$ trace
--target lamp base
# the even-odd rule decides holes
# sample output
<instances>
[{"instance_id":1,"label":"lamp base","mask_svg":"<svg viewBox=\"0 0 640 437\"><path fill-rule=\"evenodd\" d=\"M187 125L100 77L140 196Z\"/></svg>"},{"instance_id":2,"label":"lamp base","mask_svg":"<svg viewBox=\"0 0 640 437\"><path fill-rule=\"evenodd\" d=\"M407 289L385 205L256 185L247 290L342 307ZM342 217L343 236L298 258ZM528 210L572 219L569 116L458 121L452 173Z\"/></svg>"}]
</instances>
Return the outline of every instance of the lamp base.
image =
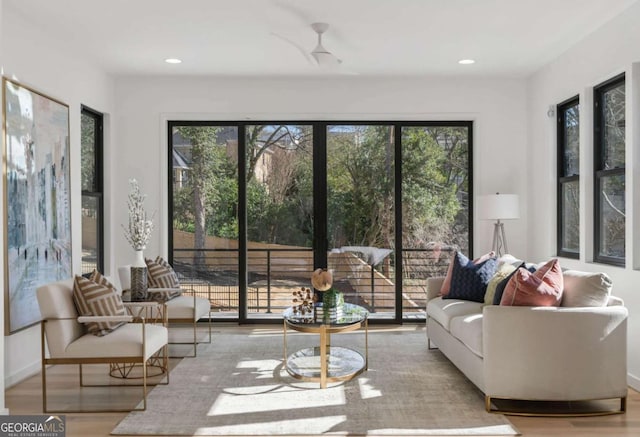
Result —
<instances>
[{"instance_id":1,"label":"lamp base","mask_svg":"<svg viewBox=\"0 0 640 437\"><path fill-rule=\"evenodd\" d=\"M508 253L507 241L504 230L504 224L498 219L494 225L492 249L496 254L498 256Z\"/></svg>"}]
</instances>

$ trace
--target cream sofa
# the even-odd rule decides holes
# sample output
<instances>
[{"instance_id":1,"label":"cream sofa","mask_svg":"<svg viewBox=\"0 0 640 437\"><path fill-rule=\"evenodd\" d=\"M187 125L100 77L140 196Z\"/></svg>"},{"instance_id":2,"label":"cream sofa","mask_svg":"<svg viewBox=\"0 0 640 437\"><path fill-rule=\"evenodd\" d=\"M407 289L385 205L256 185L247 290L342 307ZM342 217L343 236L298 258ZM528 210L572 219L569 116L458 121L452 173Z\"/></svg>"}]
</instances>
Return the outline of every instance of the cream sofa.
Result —
<instances>
[{"instance_id":1,"label":"cream sofa","mask_svg":"<svg viewBox=\"0 0 640 437\"><path fill-rule=\"evenodd\" d=\"M606 306L594 307L528 307L485 305L481 303L438 297L444 278L429 278L427 290L427 335L429 347L435 346L484 393L487 411L509 413L498 409L492 403L492 399L508 399L550 401L564 401L620 399L620 409L602 411L598 414L622 413L626 410L627 313L621 299L609 295ZM510 414L530 414L523 411ZM568 290L578 294L581 290Z\"/></svg>"}]
</instances>

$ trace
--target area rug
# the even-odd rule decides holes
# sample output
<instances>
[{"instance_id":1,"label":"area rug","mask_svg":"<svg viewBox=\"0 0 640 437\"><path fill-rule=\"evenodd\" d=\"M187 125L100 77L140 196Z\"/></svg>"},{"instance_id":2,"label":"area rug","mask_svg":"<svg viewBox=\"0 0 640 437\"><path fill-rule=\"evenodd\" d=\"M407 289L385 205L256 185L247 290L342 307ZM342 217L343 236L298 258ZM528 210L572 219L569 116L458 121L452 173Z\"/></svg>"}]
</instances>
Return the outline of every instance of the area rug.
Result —
<instances>
[{"instance_id":1,"label":"area rug","mask_svg":"<svg viewBox=\"0 0 640 437\"><path fill-rule=\"evenodd\" d=\"M485 413L483 395L438 350L428 350L423 327L370 330L368 338L369 348L369 369L351 381L331 384L324 390L317 383L303 382L293 378L283 369L283 337L280 329L245 328L223 329L216 334L212 343L200 345L197 358L185 358L172 370L170 384L156 387L149 393L147 411L129 413L111 433L115 435L223 435L227 436L302 435L518 435L517 431L503 415ZM332 346L350 347L364 353L365 339L363 331L331 336ZM288 353L300 348L314 346L319 336L311 334L287 334Z\"/></svg>"}]
</instances>

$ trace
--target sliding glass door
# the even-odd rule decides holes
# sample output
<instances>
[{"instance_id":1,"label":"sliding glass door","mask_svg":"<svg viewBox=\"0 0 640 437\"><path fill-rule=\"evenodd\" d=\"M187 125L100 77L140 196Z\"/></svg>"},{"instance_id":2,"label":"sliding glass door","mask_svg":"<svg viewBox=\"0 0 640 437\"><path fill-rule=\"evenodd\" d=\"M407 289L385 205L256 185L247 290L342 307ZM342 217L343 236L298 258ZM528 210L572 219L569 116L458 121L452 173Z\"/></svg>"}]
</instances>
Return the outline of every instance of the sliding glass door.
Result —
<instances>
[{"instance_id":1,"label":"sliding glass door","mask_svg":"<svg viewBox=\"0 0 640 437\"><path fill-rule=\"evenodd\" d=\"M312 125L263 124L246 126L245 137L246 162L247 264L247 317L270 317L275 314L279 316L285 308L291 306L293 291L303 286L309 286L309 280L313 267L313 250L312 246L314 222L313 217L313 129Z\"/></svg>"},{"instance_id":2,"label":"sliding glass door","mask_svg":"<svg viewBox=\"0 0 640 437\"><path fill-rule=\"evenodd\" d=\"M329 125L326 129L327 146L326 173L327 195L327 234L329 244L328 265L334 271L335 287L344 293L346 301L366 307L375 318L394 318L396 294L395 279L395 200L394 127L387 125Z\"/></svg>"},{"instance_id":3,"label":"sliding glass door","mask_svg":"<svg viewBox=\"0 0 640 437\"><path fill-rule=\"evenodd\" d=\"M451 252L458 249L471 254L471 122L371 122L367 123L309 122L191 122L169 121L170 166L170 259L185 285L210 298L214 316L244 320L280 320L283 310L292 304L293 291L310 286L310 274L318 266L334 270L334 287L345 293L345 300L368 308L373 320L423 319L426 302L426 281L430 277L446 273Z\"/></svg>"},{"instance_id":4,"label":"sliding glass door","mask_svg":"<svg viewBox=\"0 0 640 437\"><path fill-rule=\"evenodd\" d=\"M428 125L404 126L401 131L402 147L402 265L403 277L402 298L404 319L423 317L426 304L426 282L429 277L445 275L453 252L459 250L466 254L472 253L470 225L471 202L470 187L471 151L471 123L429 123Z\"/></svg>"},{"instance_id":5,"label":"sliding glass door","mask_svg":"<svg viewBox=\"0 0 640 437\"><path fill-rule=\"evenodd\" d=\"M239 291L238 198L238 166L237 161L238 127L201 123L173 122L169 124L171 189L170 204L172 231L170 238L171 261L183 287L194 290L198 296L210 298L213 314L237 318L239 309Z\"/></svg>"}]
</instances>

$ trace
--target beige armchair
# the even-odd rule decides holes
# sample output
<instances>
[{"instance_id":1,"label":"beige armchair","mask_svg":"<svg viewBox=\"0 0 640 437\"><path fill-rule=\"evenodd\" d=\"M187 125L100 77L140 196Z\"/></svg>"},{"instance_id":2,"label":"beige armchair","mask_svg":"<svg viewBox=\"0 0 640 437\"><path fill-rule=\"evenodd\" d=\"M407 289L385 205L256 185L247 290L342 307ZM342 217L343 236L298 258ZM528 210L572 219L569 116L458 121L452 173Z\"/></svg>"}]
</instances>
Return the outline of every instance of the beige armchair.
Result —
<instances>
[{"instance_id":1,"label":"beige armchair","mask_svg":"<svg viewBox=\"0 0 640 437\"><path fill-rule=\"evenodd\" d=\"M206 317L208 330L208 343L211 343L212 337L212 326L210 314L210 299L197 296L194 290L181 287L182 294L165 302L168 318L169 325L174 324L189 324L192 328L192 341L186 342L178 342L170 341L169 344L188 344L193 345L193 356L197 356L197 325L198 321ZM130 265L126 265L118 268L118 272L121 286L123 290L128 290L131 284ZM170 289L156 288L149 288L150 299L153 299L153 293L165 293Z\"/></svg>"},{"instance_id":2,"label":"beige armchair","mask_svg":"<svg viewBox=\"0 0 640 437\"><path fill-rule=\"evenodd\" d=\"M142 387L142 408L99 411L120 411L145 410L147 403L147 363L159 354L167 355L168 332L166 327L161 324L147 324L143 318L136 323L132 315L101 316L79 316L73 300L73 279L43 285L37 288L37 299L42 317L41 330L42 380L43 412L49 412L47 404L47 381L46 370L49 365L79 364L80 389L84 388L82 364L136 364L142 366L142 384L136 387ZM98 336L87 332L86 324L97 322L127 322L106 335ZM46 353L45 340L48 347L48 354ZM166 376L167 384L169 376L167 371ZM83 411L65 411L69 412L85 412Z\"/></svg>"}]
</instances>

